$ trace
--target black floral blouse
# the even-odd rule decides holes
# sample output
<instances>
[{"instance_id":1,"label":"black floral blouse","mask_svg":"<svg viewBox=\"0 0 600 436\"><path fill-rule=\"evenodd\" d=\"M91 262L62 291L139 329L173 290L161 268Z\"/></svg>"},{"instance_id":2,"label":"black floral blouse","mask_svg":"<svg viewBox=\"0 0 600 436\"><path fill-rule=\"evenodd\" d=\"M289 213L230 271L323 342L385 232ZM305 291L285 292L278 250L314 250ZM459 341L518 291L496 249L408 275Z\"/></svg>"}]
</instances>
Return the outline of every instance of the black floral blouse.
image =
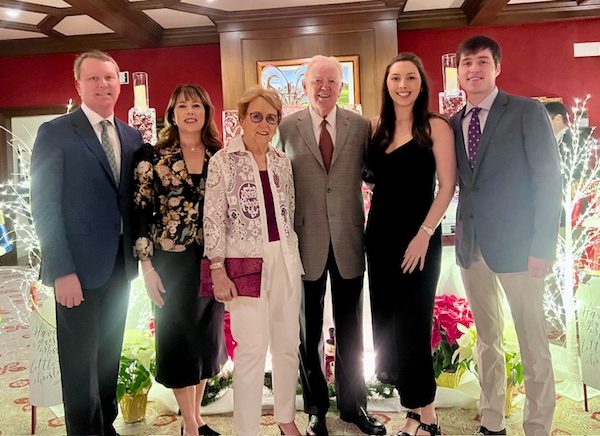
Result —
<instances>
[{"instance_id":1,"label":"black floral blouse","mask_svg":"<svg viewBox=\"0 0 600 436\"><path fill-rule=\"evenodd\" d=\"M180 146L177 144L170 147L158 149L149 145L144 146L135 153L134 160L134 211L133 215L135 236L135 254L141 261L152 257L155 247L165 251L180 252L185 250L187 246L195 242L199 245L203 245L202 217L208 161L213 153L207 149L200 183L195 185L187 169Z\"/></svg>"}]
</instances>

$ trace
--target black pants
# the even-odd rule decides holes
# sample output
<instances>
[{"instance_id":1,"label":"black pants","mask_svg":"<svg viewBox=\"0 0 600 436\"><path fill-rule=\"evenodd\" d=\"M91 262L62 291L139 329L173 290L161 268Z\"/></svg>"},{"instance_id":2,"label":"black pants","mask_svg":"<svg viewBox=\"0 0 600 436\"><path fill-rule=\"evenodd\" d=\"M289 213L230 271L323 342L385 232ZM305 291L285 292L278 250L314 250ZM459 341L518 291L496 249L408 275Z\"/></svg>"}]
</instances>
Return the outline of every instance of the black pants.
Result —
<instances>
[{"instance_id":1,"label":"black pants","mask_svg":"<svg viewBox=\"0 0 600 436\"><path fill-rule=\"evenodd\" d=\"M125 272L123 246L121 242L113 272L107 283L101 289L83 289L84 300L78 307L69 308L56 303L58 348L66 426L68 435L116 435L113 424L118 412L116 397L116 385L129 297L129 285Z\"/></svg>"},{"instance_id":2,"label":"black pants","mask_svg":"<svg viewBox=\"0 0 600 436\"><path fill-rule=\"evenodd\" d=\"M341 277L336 264L331 244L327 262L323 275L317 281L303 281L304 286L300 316L301 337L300 354L301 376L305 412L311 414L326 414L329 407L328 389L323 370L323 340L322 336L323 320L323 306L326 289L326 280L328 272L330 276L334 323L336 331L335 382L338 411L345 414L355 414L360 407L366 407L366 390L364 382L363 367L362 294L363 275L348 280Z\"/></svg>"}]
</instances>

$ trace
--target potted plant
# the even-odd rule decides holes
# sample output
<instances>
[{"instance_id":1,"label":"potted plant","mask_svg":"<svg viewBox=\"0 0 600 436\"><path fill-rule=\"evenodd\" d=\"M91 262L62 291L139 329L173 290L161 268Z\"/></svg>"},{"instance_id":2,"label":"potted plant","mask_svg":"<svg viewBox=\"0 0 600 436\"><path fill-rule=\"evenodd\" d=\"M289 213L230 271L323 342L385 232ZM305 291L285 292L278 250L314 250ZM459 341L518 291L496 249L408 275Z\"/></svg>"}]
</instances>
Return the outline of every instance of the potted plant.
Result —
<instances>
[{"instance_id":1,"label":"potted plant","mask_svg":"<svg viewBox=\"0 0 600 436\"><path fill-rule=\"evenodd\" d=\"M134 330L126 330L124 338L117 383L117 399L121 407L123 418L126 423L134 423L144 419L146 410L148 392L151 386L151 374L155 374L155 354L154 339L149 332Z\"/></svg>"},{"instance_id":2,"label":"potted plant","mask_svg":"<svg viewBox=\"0 0 600 436\"><path fill-rule=\"evenodd\" d=\"M468 367L468 362L453 357L459 347L457 340L463 335L462 331L470 327L473 323L473 317L466 299L451 295L440 295L435 297L432 331L432 339L431 343L435 376L437 384L441 386L454 388L459 384L462 376Z\"/></svg>"}]
</instances>

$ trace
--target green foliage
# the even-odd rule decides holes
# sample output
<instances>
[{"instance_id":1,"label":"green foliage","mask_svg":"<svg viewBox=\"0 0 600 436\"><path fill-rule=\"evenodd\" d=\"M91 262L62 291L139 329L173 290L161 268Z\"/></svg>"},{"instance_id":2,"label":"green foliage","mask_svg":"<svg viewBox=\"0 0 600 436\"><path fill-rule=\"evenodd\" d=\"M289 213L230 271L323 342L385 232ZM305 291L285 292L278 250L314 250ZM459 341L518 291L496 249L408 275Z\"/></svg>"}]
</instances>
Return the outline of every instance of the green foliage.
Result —
<instances>
[{"instance_id":1,"label":"green foliage","mask_svg":"<svg viewBox=\"0 0 600 436\"><path fill-rule=\"evenodd\" d=\"M148 332L135 330L127 330L125 333L117 382L117 400L119 401L126 395L134 396L146 392L151 386L151 374L154 375L156 362L155 357L154 339Z\"/></svg>"},{"instance_id":2,"label":"green foliage","mask_svg":"<svg viewBox=\"0 0 600 436\"><path fill-rule=\"evenodd\" d=\"M521 357L519 352L506 352L505 355L506 361L506 365L507 383L514 386L518 386L522 384L524 379L523 368Z\"/></svg>"},{"instance_id":3,"label":"green foliage","mask_svg":"<svg viewBox=\"0 0 600 436\"><path fill-rule=\"evenodd\" d=\"M391 398L395 396L394 391L395 387L393 385L382 383L375 378L366 383L367 391L368 398L373 399L378 399Z\"/></svg>"},{"instance_id":4,"label":"green foliage","mask_svg":"<svg viewBox=\"0 0 600 436\"><path fill-rule=\"evenodd\" d=\"M224 391L232 386L233 378L233 373L230 371L222 371L222 372L211 378L207 380L206 387L205 386L204 396L202 400L202 406L205 406L213 402L221 396Z\"/></svg>"}]
</instances>

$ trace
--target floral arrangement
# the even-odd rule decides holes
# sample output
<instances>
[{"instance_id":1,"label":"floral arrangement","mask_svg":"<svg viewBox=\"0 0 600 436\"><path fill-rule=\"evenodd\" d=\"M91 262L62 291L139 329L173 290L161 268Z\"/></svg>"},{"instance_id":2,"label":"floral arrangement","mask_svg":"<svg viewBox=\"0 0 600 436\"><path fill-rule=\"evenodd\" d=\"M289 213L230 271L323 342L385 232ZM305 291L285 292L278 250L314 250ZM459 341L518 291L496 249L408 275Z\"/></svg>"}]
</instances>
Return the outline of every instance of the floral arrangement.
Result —
<instances>
[{"instance_id":1,"label":"floral arrangement","mask_svg":"<svg viewBox=\"0 0 600 436\"><path fill-rule=\"evenodd\" d=\"M503 347L505 351L505 357L507 381L508 385L515 386L519 386L524 380L523 367L515 328L513 322L506 322L503 332ZM452 358L452 362L459 362L476 375L478 374L476 346L477 340L477 331L474 324L467 328L460 326L459 328L463 335L457 341L458 347L455 351Z\"/></svg>"},{"instance_id":2,"label":"floral arrangement","mask_svg":"<svg viewBox=\"0 0 600 436\"><path fill-rule=\"evenodd\" d=\"M117 383L117 400L120 401L125 395L134 396L147 392L151 386L151 374L155 374L155 352L154 339L148 331L132 330L126 330L125 332Z\"/></svg>"},{"instance_id":3,"label":"floral arrangement","mask_svg":"<svg viewBox=\"0 0 600 436\"><path fill-rule=\"evenodd\" d=\"M457 372L460 366L467 370L468 366L464 359L453 359L454 354L459 348L458 340L463 334L462 330L468 329L473 323L473 316L466 299L458 297L454 295L440 295L435 297L435 303L434 307L431 346L433 353L434 372L436 378L443 372L447 372L452 373Z\"/></svg>"}]
</instances>

